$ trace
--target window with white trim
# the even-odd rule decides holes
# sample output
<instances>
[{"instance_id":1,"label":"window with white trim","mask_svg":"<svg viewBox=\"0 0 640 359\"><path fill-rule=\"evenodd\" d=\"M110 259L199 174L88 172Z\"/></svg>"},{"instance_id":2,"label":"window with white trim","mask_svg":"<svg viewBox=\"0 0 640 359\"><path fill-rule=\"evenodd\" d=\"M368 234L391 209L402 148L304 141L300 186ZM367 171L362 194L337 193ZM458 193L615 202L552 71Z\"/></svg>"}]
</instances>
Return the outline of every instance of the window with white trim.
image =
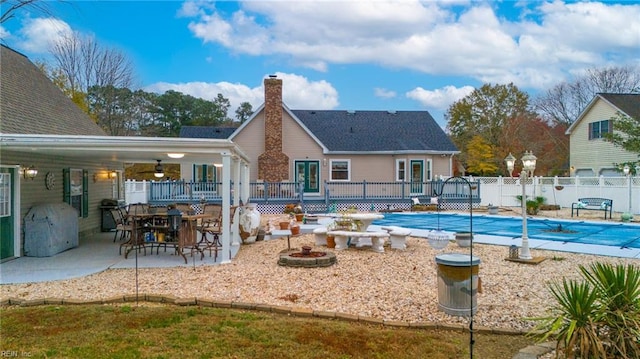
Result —
<instances>
[{"instance_id":1,"label":"window with white trim","mask_svg":"<svg viewBox=\"0 0 640 359\"><path fill-rule=\"evenodd\" d=\"M589 140L603 138L604 134L612 132L613 121L609 120L604 120L600 121L589 123Z\"/></svg>"},{"instance_id":2,"label":"window with white trim","mask_svg":"<svg viewBox=\"0 0 640 359\"><path fill-rule=\"evenodd\" d=\"M330 181L350 181L350 160L330 160Z\"/></svg>"},{"instance_id":3,"label":"window with white trim","mask_svg":"<svg viewBox=\"0 0 640 359\"><path fill-rule=\"evenodd\" d=\"M11 173L0 173L0 217L7 217L11 215Z\"/></svg>"},{"instance_id":4,"label":"window with white trim","mask_svg":"<svg viewBox=\"0 0 640 359\"><path fill-rule=\"evenodd\" d=\"M406 160L404 159L396 159L395 170L396 176L395 180L401 182L405 181L406 179Z\"/></svg>"}]
</instances>

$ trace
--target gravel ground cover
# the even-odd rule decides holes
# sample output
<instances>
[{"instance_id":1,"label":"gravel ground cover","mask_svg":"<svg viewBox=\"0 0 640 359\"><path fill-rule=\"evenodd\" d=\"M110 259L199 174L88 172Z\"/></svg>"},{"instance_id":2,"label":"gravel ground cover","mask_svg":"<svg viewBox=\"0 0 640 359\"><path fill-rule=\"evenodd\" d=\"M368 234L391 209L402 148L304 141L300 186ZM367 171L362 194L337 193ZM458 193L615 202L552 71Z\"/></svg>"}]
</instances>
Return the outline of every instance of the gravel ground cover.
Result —
<instances>
[{"instance_id":1,"label":"gravel ground cover","mask_svg":"<svg viewBox=\"0 0 640 359\"><path fill-rule=\"evenodd\" d=\"M468 324L468 318L446 315L438 309L436 255L445 252L456 252L468 254L468 249L459 247L452 241L445 250L433 250L425 239L410 237L407 241L407 249L403 251L386 248L384 253L376 253L365 247L336 251L337 263L331 267L311 268L284 267L277 264L279 252L287 248L286 239L275 239L242 246L236 258L229 264L210 266L140 269L138 273L139 292L185 298L253 303L304 308L320 311L336 312L411 323L430 322L453 324ZM475 326L523 331L531 328L535 324L526 318L544 315L553 302L547 287L547 282L564 278L579 278L578 266L595 262L640 264L640 260L537 250L532 250L533 256L543 256L548 259L537 265L515 263L505 260L508 254L508 247L474 244L474 255L480 257L481 292L478 296L478 311L474 318ZM82 300L98 300L135 292L135 269L110 269L103 272L81 278L49 282L8 285L0 285L0 301L10 298L31 299L58 298ZM316 247L312 234L291 237L291 246L296 249L309 244L315 251L334 251L324 247ZM273 217L263 215L263 223Z\"/></svg>"}]
</instances>

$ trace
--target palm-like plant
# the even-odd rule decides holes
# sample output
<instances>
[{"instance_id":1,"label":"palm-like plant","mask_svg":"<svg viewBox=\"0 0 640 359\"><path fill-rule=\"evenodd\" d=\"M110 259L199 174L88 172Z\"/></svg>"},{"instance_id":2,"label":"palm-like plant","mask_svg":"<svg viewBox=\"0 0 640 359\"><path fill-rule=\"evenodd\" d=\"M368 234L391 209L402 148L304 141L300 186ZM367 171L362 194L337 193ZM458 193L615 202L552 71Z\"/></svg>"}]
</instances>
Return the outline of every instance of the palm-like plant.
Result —
<instances>
[{"instance_id":1,"label":"palm-like plant","mask_svg":"<svg viewBox=\"0 0 640 359\"><path fill-rule=\"evenodd\" d=\"M578 353L581 357L600 358L605 358L605 351L601 341L598 336L598 329L596 323L599 317L597 303L598 295L589 283L563 279L562 284L555 283L549 284L549 289L559 304L551 310L552 314L547 317L533 319L541 322L530 334L544 341L550 337L557 339L556 358L559 354L562 346L564 349L566 358L575 358Z\"/></svg>"},{"instance_id":2,"label":"palm-like plant","mask_svg":"<svg viewBox=\"0 0 640 359\"><path fill-rule=\"evenodd\" d=\"M609 264L595 263L588 267L580 266L580 270L589 283L595 287L599 294L599 302L602 313L601 322L609 345L607 353L618 358L640 358L640 269L630 265L626 267L622 265L613 266Z\"/></svg>"},{"instance_id":3,"label":"palm-like plant","mask_svg":"<svg viewBox=\"0 0 640 359\"><path fill-rule=\"evenodd\" d=\"M551 338L557 341L556 359L563 351L565 358L640 358L640 268L631 265L627 266L596 263L589 267L579 266L580 270L586 281L581 282L563 279L562 283L553 283L548 286L558 304L552 308L550 316L532 319L541 322L528 334L542 341Z\"/></svg>"}]
</instances>

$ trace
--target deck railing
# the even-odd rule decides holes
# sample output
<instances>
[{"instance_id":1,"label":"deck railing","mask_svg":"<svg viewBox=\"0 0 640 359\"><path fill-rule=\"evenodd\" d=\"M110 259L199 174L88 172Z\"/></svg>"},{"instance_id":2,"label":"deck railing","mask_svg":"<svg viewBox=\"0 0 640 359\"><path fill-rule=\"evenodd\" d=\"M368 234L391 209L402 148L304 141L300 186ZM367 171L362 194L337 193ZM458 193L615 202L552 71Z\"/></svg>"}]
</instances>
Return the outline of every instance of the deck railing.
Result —
<instances>
[{"instance_id":1,"label":"deck railing","mask_svg":"<svg viewBox=\"0 0 640 359\"><path fill-rule=\"evenodd\" d=\"M309 192L305 193L300 183L292 182L254 182L249 185L249 197L252 202L305 201L323 201L327 203L338 201L349 201L387 200L393 202L408 201L415 197L426 199L441 188L443 181L411 182L324 182L324 192L320 193ZM221 182L164 181L158 182L149 182L149 193L147 201L152 203L163 202L183 202L216 201L221 200ZM468 198L468 187L454 182L448 182L443 191L442 197L451 199L462 198ZM480 200L479 182L475 182L476 186L472 194L475 202ZM235 191L235 186L231 182L231 188Z\"/></svg>"}]
</instances>

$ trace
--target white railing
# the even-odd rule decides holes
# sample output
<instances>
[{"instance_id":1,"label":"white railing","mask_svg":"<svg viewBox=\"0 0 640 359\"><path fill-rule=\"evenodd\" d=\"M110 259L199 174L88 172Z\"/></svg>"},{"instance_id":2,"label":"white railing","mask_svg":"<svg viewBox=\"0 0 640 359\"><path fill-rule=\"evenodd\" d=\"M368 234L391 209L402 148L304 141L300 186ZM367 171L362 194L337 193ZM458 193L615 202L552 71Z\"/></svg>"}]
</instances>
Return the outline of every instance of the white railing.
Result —
<instances>
[{"instance_id":1,"label":"white railing","mask_svg":"<svg viewBox=\"0 0 640 359\"><path fill-rule=\"evenodd\" d=\"M601 197L613 200L613 211L620 212L627 212L631 200L632 214L640 214L640 177L601 177L536 177L527 179L526 187L527 197L543 196L548 204L557 204L564 208L570 207L578 198L587 197ZM481 200L480 205L486 205L490 204L508 207L515 207L520 205L518 198L521 194L520 178L500 177L474 177L473 180L481 182L479 187ZM128 180L125 184L126 203L149 203L150 181L136 181ZM392 188L379 190L387 195L392 192Z\"/></svg>"}]
</instances>

